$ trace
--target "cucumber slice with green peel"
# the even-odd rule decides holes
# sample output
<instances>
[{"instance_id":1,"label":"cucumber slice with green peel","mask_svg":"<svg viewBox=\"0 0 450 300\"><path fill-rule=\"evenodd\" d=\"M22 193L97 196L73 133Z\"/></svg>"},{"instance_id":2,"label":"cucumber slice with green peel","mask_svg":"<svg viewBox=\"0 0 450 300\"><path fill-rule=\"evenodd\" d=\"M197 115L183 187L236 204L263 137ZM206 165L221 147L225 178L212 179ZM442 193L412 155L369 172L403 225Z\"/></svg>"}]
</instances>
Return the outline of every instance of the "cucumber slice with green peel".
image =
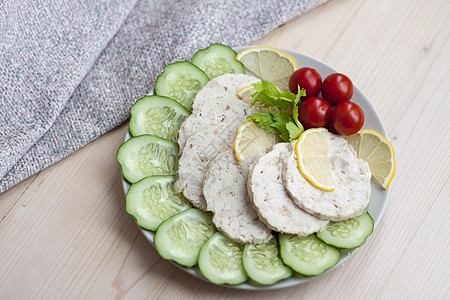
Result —
<instances>
[{"instance_id":1,"label":"cucumber slice with green peel","mask_svg":"<svg viewBox=\"0 0 450 300\"><path fill-rule=\"evenodd\" d=\"M132 137L120 146L117 153L117 159L122 169L122 173L125 179L132 183L134 183L148 176L157 175L175 175L178 167L178 157L179 147L177 143L152 135L141 135L136 137Z\"/></svg>"},{"instance_id":2,"label":"cucumber slice with green peel","mask_svg":"<svg viewBox=\"0 0 450 300\"><path fill-rule=\"evenodd\" d=\"M184 61L182 62L175 62L164 67L164 71L162 73L157 79L155 83L155 93L161 96L165 96L175 100L185 107L186 109L191 110L194 98L197 93L209 80L208 76L199 68L189 62Z\"/></svg>"},{"instance_id":3,"label":"cucumber slice with green peel","mask_svg":"<svg viewBox=\"0 0 450 300\"><path fill-rule=\"evenodd\" d=\"M167 97L152 95L154 96L147 96L140 99L132 106L130 111L131 115L129 125L131 135L136 136L147 134L155 135L174 142L178 142L178 133L182 123L190 114L190 111L189 111L176 101Z\"/></svg>"},{"instance_id":4,"label":"cucumber slice with green peel","mask_svg":"<svg viewBox=\"0 0 450 300\"><path fill-rule=\"evenodd\" d=\"M248 277L244 269L242 261L242 253L244 245L238 243L231 240L218 231L212 236L209 239L201 248L198 263L201 273L210 281L216 284L239 284L245 282Z\"/></svg>"},{"instance_id":5,"label":"cucumber slice with green peel","mask_svg":"<svg viewBox=\"0 0 450 300\"><path fill-rule=\"evenodd\" d=\"M313 276L322 274L323 272L337 264L340 259L340 251L333 247L329 246L317 239L314 234L303 237L287 234L279 234L280 251L281 257L284 263L298 273L307 276Z\"/></svg>"},{"instance_id":6,"label":"cucumber slice with green peel","mask_svg":"<svg viewBox=\"0 0 450 300\"><path fill-rule=\"evenodd\" d=\"M365 243L366 239L373 232L374 222L372 218L368 212L366 212L357 217L338 222L330 222L327 227L316 233L317 238L318 238L325 243L331 246L344 249L350 249L358 247Z\"/></svg>"},{"instance_id":7,"label":"cucumber slice with green peel","mask_svg":"<svg viewBox=\"0 0 450 300\"><path fill-rule=\"evenodd\" d=\"M166 175L164 176L149 176L131 185L131 186L126 196L126 211L135 218L138 225L143 228L153 231L155 231L163 221L172 216L191 207L191 204L185 199L173 193L173 184L176 176Z\"/></svg>"},{"instance_id":8,"label":"cucumber slice with green peel","mask_svg":"<svg viewBox=\"0 0 450 300\"><path fill-rule=\"evenodd\" d=\"M191 267L197 264L199 253L202 246L216 231L211 219L211 215L198 209L191 208L169 218L162 222L156 232L154 240L155 246L159 254L166 259L172 260L183 266Z\"/></svg>"},{"instance_id":9,"label":"cucumber slice with green peel","mask_svg":"<svg viewBox=\"0 0 450 300\"><path fill-rule=\"evenodd\" d=\"M290 277L293 273L292 269L284 265L282 260L280 259L277 244L277 238L272 238L268 243L260 244L246 244L243 253L243 262L244 268L251 279L260 284L265 285L273 284L283 279Z\"/></svg>"},{"instance_id":10,"label":"cucumber slice with green peel","mask_svg":"<svg viewBox=\"0 0 450 300\"><path fill-rule=\"evenodd\" d=\"M208 48L200 50L193 56L191 62L196 65L205 72L207 76L211 79L221 75L229 73L240 74L244 74L245 70L244 66L240 61L236 60L236 52L231 48L227 46L220 44L211 44Z\"/></svg>"}]
</instances>

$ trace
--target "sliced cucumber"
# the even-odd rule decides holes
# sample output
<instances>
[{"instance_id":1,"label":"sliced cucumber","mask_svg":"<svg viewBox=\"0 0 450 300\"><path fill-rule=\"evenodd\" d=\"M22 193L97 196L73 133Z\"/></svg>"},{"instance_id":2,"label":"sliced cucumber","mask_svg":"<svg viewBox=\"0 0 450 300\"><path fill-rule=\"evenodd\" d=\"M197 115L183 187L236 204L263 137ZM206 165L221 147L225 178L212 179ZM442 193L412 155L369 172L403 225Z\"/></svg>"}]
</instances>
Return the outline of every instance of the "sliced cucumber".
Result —
<instances>
[{"instance_id":1,"label":"sliced cucumber","mask_svg":"<svg viewBox=\"0 0 450 300\"><path fill-rule=\"evenodd\" d=\"M244 74L245 70L244 66L240 61L236 60L236 52L231 48L227 46L220 44L211 44L208 48L200 50L194 55L191 61L194 64L204 71L209 78L211 79L218 76L229 73L240 74Z\"/></svg>"},{"instance_id":2,"label":"sliced cucumber","mask_svg":"<svg viewBox=\"0 0 450 300\"><path fill-rule=\"evenodd\" d=\"M350 219L338 222L331 222L322 230L316 233L316 235L320 240L329 245L339 248L350 249L358 247L365 243L368 236L373 232L374 222L372 218L368 212L366 212L355 218L350 218Z\"/></svg>"},{"instance_id":3,"label":"sliced cucumber","mask_svg":"<svg viewBox=\"0 0 450 300\"><path fill-rule=\"evenodd\" d=\"M155 85L155 92L157 95L169 97L177 101L182 105L189 110L191 110L194 97L197 93L209 80L208 76L200 69L196 66L188 62L182 61L184 62L175 62L164 67L164 71L162 73L157 79Z\"/></svg>"},{"instance_id":4,"label":"sliced cucumber","mask_svg":"<svg viewBox=\"0 0 450 300\"><path fill-rule=\"evenodd\" d=\"M200 270L205 277L212 282L218 284L239 284L245 282L248 277L244 269L242 262L242 255L243 245L230 240L219 231L209 238L209 239L201 248L198 262Z\"/></svg>"},{"instance_id":5,"label":"sliced cucumber","mask_svg":"<svg viewBox=\"0 0 450 300\"><path fill-rule=\"evenodd\" d=\"M281 257L284 263L289 266L295 271L303 275L310 276L319 275L336 264L340 259L340 251L333 247L327 245L316 238L314 234L305 237L301 237L296 235L284 234L279 234L280 251Z\"/></svg>"},{"instance_id":6,"label":"sliced cucumber","mask_svg":"<svg viewBox=\"0 0 450 300\"><path fill-rule=\"evenodd\" d=\"M131 185L131 186L126 196L126 211L131 215L135 217L136 221L140 227L150 230L155 231L162 222L168 218L191 207L190 203L184 198L173 193L173 184L176 176L166 175L164 176L149 176Z\"/></svg>"},{"instance_id":7,"label":"sliced cucumber","mask_svg":"<svg viewBox=\"0 0 450 300\"><path fill-rule=\"evenodd\" d=\"M243 264L246 271L250 278L259 284L268 285L273 284L280 280L290 277L293 273L292 269L284 265L278 254L277 239L273 237L268 243L262 244L246 244L243 253Z\"/></svg>"},{"instance_id":8,"label":"sliced cucumber","mask_svg":"<svg viewBox=\"0 0 450 300\"><path fill-rule=\"evenodd\" d=\"M175 175L178 167L178 157L179 147L177 143L152 135L140 135L142 136L133 137L128 140L119 147L117 154L117 159L122 168L122 174L129 182L134 183L145 177L155 175Z\"/></svg>"},{"instance_id":9,"label":"sliced cucumber","mask_svg":"<svg viewBox=\"0 0 450 300\"><path fill-rule=\"evenodd\" d=\"M190 115L189 111L176 101L167 97L152 95L154 96L147 96L140 99L130 108L131 116L129 125L130 129L130 133L134 136L145 134L149 134L158 136L162 138L170 140L174 142L178 142L178 131L183 121Z\"/></svg>"},{"instance_id":10,"label":"sliced cucumber","mask_svg":"<svg viewBox=\"0 0 450 300\"><path fill-rule=\"evenodd\" d=\"M197 264L199 254L201 246L211 237L216 230L211 220L211 215L198 209L191 208L169 218L160 224L156 232L154 241L156 249L163 258L172 260L184 266L191 267Z\"/></svg>"}]
</instances>

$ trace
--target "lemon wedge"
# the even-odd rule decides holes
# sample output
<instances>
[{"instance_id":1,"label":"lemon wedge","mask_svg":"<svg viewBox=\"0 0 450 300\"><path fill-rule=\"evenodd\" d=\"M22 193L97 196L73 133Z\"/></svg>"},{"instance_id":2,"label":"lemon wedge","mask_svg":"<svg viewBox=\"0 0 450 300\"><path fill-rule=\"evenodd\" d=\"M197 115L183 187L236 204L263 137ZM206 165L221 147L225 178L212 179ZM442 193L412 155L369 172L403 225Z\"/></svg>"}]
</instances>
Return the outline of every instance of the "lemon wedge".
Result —
<instances>
[{"instance_id":1,"label":"lemon wedge","mask_svg":"<svg viewBox=\"0 0 450 300\"><path fill-rule=\"evenodd\" d=\"M261 128L256 125L252 120L248 120L239 127L235 140L234 145L234 150L236 158L240 161L242 161L254 154L258 152L265 152L269 150L272 146L281 141L281 139L274 133L268 132Z\"/></svg>"},{"instance_id":2,"label":"lemon wedge","mask_svg":"<svg viewBox=\"0 0 450 300\"><path fill-rule=\"evenodd\" d=\"M327 130L324 128L312 128L314 129L309 129L303 132L298 139L295 145L298 167L301 173L312 185L321 190L326 191L331 191L335 190L335 187L332 175L331 165L328 153L328 143L329 139Z\"/></svg>"},{"instance_id":3,"label":"lemon wedge","mask_svg":"<svg viewBox=\"0 0 450 300\"><path fill-rule=\"evenodd\" d=\"M384 189L388 188L395 174L395 153L392 144L376 131L368 129L364 129L353 135L349 136L344 136L357 153L358 156L369 164L369 167L373 177L381 184Z\"/></svg>"},{"instance_id":4,"label":"lemon wedge","mask_svg":"<svg viewBox=\"0 0 450 300\"><path fill-rule=\"evenodd\" d=\"M237 54L236 59L242 62L246 68L256 76L264 80L268 80L281 89L287 91L289 90L289 79L292 74L297 68L295 60L287 54L274 48L265 46L266 47L255 47L247 49Z\"/></svg>"}]
</instances>

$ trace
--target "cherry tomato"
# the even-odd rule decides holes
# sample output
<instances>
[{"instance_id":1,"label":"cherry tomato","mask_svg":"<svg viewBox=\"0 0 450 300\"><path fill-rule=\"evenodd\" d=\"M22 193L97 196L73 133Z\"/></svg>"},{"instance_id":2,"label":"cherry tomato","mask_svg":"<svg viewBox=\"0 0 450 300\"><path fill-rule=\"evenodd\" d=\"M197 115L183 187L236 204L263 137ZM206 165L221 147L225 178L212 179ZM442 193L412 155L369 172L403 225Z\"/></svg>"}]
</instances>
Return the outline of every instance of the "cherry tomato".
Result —
<instances>
[{"instance_id":1,"label":"cherry tomato","mask_svg":"<svg viewBox=\"0 0 450 300\"><path fill-rule=\"evenodd\" d=\"M315 69L307 67L303 67L295 71L291 76L289 82L289 88L292 93L297 94L298 92L298 85L306 91L306 96L301 98L305 99L312 96L316 96L320 91L322 84L322 79L319 73Z\"/></svg>"},{"instance_id":2,"label":"cherry tomato","mask_svg":"<svg viewBox=\"0 0 450 300\"><path fill-rule=\"evenodd\" d=\"M302 124L305 128L328 127L331 121L332 109L331 105L326 101L318 97L310 97L301 103L298 109L299 115L299 119Z\"/></svg>"},{"instance_id":3,"label":"cherry tomato","mask_svg":"<svg viewBox=\"0 0 450 300\"><path fill-rule=\"evenodd\" d=\"M344 101L350 100L353 94L353 85L351 80L346 76L337 72L326 77L322 85L322 97L326 100L333 106L334 106Z\"/></svg>"},{"instance_id":4,"label":"cherry tomato","mask_svg":"<svg viewBox=\"0 0 450 300\"><path fill-rule=\"evenodd\" d=\"M345 101L338 104L334 109L332 113L331 120L332 125L337 132L342 135L351 135L357 133L362 127L364 123L364 115L363 111L359 105L349 101Z\"/></svg>"}]
</instances>

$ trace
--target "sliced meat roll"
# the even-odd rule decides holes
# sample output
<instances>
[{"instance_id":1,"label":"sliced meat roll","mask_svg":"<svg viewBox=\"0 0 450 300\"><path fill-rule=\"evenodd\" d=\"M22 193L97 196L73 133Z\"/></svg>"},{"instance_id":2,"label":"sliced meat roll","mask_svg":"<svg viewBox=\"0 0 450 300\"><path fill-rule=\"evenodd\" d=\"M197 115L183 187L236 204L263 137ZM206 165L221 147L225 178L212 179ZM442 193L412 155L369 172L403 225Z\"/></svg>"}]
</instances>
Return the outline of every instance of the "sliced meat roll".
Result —
<instances>
[{"instance_id":1,"label":"sliced meat roll","mask_svg":"<svg viewBox=\"0 0 450 300\"><path fill-rule=\"evenodd\" d=\"M208 169L203 188L208 210L213 212L213 222L220 231L233 240L242 243L262 243L267 242L272 238L271 231L259 218L251 203L247 190L248 166L240 163L235 159L233 151L228 151L218 155L210 165Z\"/></svg>"},{"instance_id":2,"label":"sliced meat roll","mask_svg":"<svg viewBox=\"0 0 450 300\"><path fill-rule=\"evenodd\" d=\"M369 202L370 198L370 183L371 173L367 163L357 157L355 151L349 146L347 141L342 137L334 134L328 133L329 139L329 153L335 190L331 192L321 190L315 187L310 183L306 179L299 171L295 151L295 145L293 144L284 164L283 181L287 190L297 205L306 211L324 220L339 221L357 216L363 213Z\"/></svg>"},{"instance_id":3,"label":"sliced meat roll","mask_svg":"<svg viewBox=\"0 0 450 300\"><path fill-rule=\"evenodd\" d=\"M179 160L178 175L173 188L176 193L181 193L196 207L206 211L206 203L203 194L203 184L206 170L210 162L220 153L228 149L233 149L233 143L237 128L225 123L219 123L196 132L195 134L188 138Z\"/></svg>"},{"instance_id":4,"label":"sliced meat roll","mask_svg":"<svg viewBox=\"0 0 450 300\"><path fill-rule=\"evenodd\" d=\"M237 91L241 88L252 84L258 81L258 79L247 75L237 74L226 74L210 80L207 84L196 96L194 100L192 113L183 123L180 129L178 142L181 150L184 148L187 139L199 130L215 123L241 124L245 121L247 116L258 112L257 108L250 108L249 104L241 100L237 96Z\"/></svg>"},{"instance_id":5,"label":"sliced meat roll","mask_svg":"<svg viewBox=\"0 0 450 300\"><path fill-rule=\"evenodd\" d=\"M282 171L284 160L288 156L291 147L289 143L280 143L273 146L270 152L260 157L253 166L249 174L248 185L248 190L254 206L260 217L271 229L279 232L299 235L304 236L311 234L320 230L326 226L328 222L319 219L300 208L295 204L283 185L282 176Z\"/></svg>"}]
</instances>

